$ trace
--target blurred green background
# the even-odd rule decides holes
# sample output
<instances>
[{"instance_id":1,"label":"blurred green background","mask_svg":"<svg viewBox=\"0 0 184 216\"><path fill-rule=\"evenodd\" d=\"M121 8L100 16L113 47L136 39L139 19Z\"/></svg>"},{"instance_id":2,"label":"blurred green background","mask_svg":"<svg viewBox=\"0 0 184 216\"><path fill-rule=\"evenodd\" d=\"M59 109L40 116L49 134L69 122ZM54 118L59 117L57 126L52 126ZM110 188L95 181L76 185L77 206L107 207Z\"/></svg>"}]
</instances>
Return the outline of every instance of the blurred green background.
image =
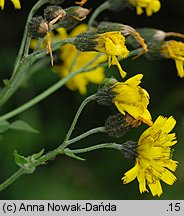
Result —
<instances>
[{"instance_id":1,"label":"blurred green background","mask_svg":"<svg viewBox=\"0 0 184 216\"><path fill-rule=\"evenodd\" d=\"M184 199L184 161L183 157L184 153L184 91L183 80L175 75L177 74L174 61L170 60L166 60L148 61L146 58L142 57L136 60L127 59L123 61L123 69L128 72L128 77L132 76L138 73L143 73L144 77L141 86L148 90L151 97L149 108L153 116L154 121L160 114L167 117L173 115L177 121L177 125L174 129L177 135L178 142L175 149L173 158L179 162L179 166L176 171L177 181L172 187L162 183L164 193L160 198L152 197L151 193L140 194L136 180L126 185L122 184L121 178L127 170L133 167L134 162L123 158L123 156L120 152L113 150L100 150L79 155L87 159L83 162L64 156L59 156L45 165L37 168L33 175L24 175L0 194L0 199ZM82 96L77 92L73 92L64 87L37 105L11 120L12 121L19 119L24 120L41 132L37 134L13 131L8 131L0 136L0 182L2 182L15 172L18 168L15 164L13 154L15 149L22 155L27 156L43 149L49 151L55 148L62 142L77 109L86 96ZM5 11L0 11L0 24L1 28L0 41L0 71L1 87L3 87L3 80L10 77L13 69L13 65L19 48L23 31L27 16L31 8L37 1L23 0L21 10L14 10L11 1L6 1ZM120 12L105 11L98 18L99 21L107 20L111 21L115 21L130 25L135 28L144 27L151 27L161 29L165 31L172 31L184 33L182 16L183 14L184 2L179 0L174 1L170 0L163 0L161 10L150 18L145 15L137 16L134 11L128 8ZM6 104L1 110L2 114L22 104L47 88L57 81L59 77L51 71L49 63L31 77L28 83L21 88ZM80 118L73 136L77 135L90 129L98 126L102 126L105 120L115 110L105 107L100 107L95 103L91 103L85 109ZM87 138L82 141L77 143L72 146L74 148L84 147L114 140L103 134L98 134ZM126 134L124 138L116 140L121 143L126 140L137 140L146 127L143 124L141 127ZM85 6L94 10L98 5L105 1L95 1L89 0ZM115 76L120 78L116 67L113 67L106 72L107 77ZM95 92L98 86L93 85L89 85L89 95ZM74 1L67 1L66 6L74 4Z\"/></svg>"}]
</instances>

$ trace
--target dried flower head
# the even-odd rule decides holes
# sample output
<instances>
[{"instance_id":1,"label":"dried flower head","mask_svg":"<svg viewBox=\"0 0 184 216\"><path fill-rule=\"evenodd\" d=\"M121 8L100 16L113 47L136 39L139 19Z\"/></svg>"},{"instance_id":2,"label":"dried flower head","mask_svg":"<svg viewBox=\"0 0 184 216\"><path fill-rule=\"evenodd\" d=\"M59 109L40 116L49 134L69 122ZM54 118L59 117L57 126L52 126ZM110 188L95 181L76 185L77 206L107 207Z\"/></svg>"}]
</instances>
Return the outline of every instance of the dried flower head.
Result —
<instances>
[{"instance_id":1,"label":"dried flower head","mask_svg":"<svg viewBox=\"0 0 184 216\"><path fill-rule=\"evenodd\" d=\"M32 38L41 38L45 36L48 32L49 30L49 26L47 21L45 20L40 16L36 17L33 17L29 23L28 25L28 29L29 33Z\"/></svg>"}]
</instances>

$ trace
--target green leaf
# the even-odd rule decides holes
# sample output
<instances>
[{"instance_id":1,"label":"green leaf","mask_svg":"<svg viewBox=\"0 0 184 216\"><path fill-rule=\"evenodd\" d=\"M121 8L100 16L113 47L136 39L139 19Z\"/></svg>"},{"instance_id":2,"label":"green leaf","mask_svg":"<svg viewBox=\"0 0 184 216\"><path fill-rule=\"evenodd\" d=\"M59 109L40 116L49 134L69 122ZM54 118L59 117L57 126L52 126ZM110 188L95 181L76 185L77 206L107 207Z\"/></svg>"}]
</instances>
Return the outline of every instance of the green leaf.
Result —
<instances>
[{"instance_id":1,"label":"green leaf","mask_svg":"<svg viewBox=\"0 0 184 216\"><path fill-rule=\"evenodd\" d=\"M40 132L29 125L29 124L21 120L18 120L12 123L11 124L9 128L11 129L18 130L26 131L34 133L38 133Z\"/></svg>"},{"instance_id":2,"label":"green leaf","mask_svg":"<svg viewBox=\"0 0 184 216\"><path fill-rule=\"evenodd\" d=\"M30 160L33 161L37 160L38 159L43 155L44 151L44 149L41 150L41 151L30 156Z\"/></svg>"},{"instance_id":3,"label":"green leaf","mask_svg":"<svg viewBox=\"0 0 184 216\"><path fill-rule=\"evenodd\" d=\"M14 151L15 161L18 166L23 168L28 162L29 164L29 159L25 157L18 154L16 150Z\"/></svg>"},{"instance_id":4,"label":"green leaf","mask_svg":"<svg viewBox=\"0 0 184 216\"><path fill-rule=\"evenodd\" d=\"M27 174L32 174L35 170L36 169L34 165L33 167L30 161L30 156L26 158L26 157L19 155L16 150L14 151L15 161L16 163L19 167L24 168Z\"/></svg>"},{"instance_id":5,"label":"green leaf","mask_svg":"<svg viewBox=\"0 0 184 216\"><path fill-rule=\"evenodd\" d=\"M85 159L75 155L74 153L68 151L70 150L66 148L64 151L66 155L75 159L79 160L84 161Z\"/></svg>"},{"instance_id":6,"label":"green leaf","mask_svg":"<svg viewBox=\"0 0 184 216\"><path fill-rule=\"evenodd\" d=\"M10 125L10 123L8 121L4 120L5 121L0 121L0 133L3 133L9 129Z\"/></svg>"}]
</instances>

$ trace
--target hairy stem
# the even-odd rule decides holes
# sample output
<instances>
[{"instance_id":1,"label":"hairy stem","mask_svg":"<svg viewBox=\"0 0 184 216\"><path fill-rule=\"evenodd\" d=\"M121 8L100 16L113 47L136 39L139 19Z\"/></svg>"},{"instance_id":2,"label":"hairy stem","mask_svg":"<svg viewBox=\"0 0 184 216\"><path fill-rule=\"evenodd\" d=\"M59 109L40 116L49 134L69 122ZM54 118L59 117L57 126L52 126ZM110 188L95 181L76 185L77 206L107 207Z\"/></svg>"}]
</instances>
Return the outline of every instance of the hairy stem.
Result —
<instances>
[{"instance_id":1,"label":"hairy stem","mask_svg":"<svg viewBox=\"0 0 184 216\"><path fill-rule=\"evenodd\" d=\"M121 151L122 147L122 145L121 144L111 143L105 143L103 144L99 144L94 146L88 147L81 149L69 150L71 149L66 149L65 152L70 153L78 154L80 153L84 153L100 149L107 148L111 148L116 149L120 151Z\"/></svg>"},{"instance_id":2,"label":"hairy stem","mask_svg":"<svg viewBox=\"0 0 184 216\"><path fill-rule=\"evenodd\" d=\"M1 90L0 95L0 106L2 106L16 91L26 79L26 78L29 73L29 71L28 71L35 62L40 59L46 56L47 54L46 50L40 50L40 51L32 53L23 60L22 60L17 69L17 70L12 76L8 82L8 84ZM58 49L63 45L67 43L69 43L73 41L73 38L67 38L69 39L64 39L58 42L53 43L52 46L52 50L54 51Z\"/></svg>"},{"instance_id":3,"label":"hairy stem","mask_svg":"<svg viewBox=\"0 0 184 216\"><path fill-rule=\"evenodd\" d=\"M36 168L36 167L44 164L55 157L60 154L67 154L65 155L72 153L72 154L83 153L93 151L98 149L107 148L111 148L115 149L120 150L122 149L122 145L114 143L108 143L100 144L93 146L81 149L71 150L67 148L65 148L66 145L64 145L65 141L59 146L59 147L43 156L33 162L29 162L31 163L26 165L28 166L25 168L21 168L6 180L1 184L0 185L0 191L4 190L6 188L19 178L21 176L25 174L29 174L27 170L32 168ZM84 138L88 135L99 132L102 132L102 127L98 127L100 128L93 129L79 136L78 137L68 141L67 142L67 146L75 142L73 141L77 141Z\"/></svg>"},{"instance_id":4,"label":"hairy stem","mask_svg":"<svg viewBox=\"0 0 184 216\"><path fill-rule=\"evenodd\" d=\"M35 105L39 102L41 101L56 91L60 88L68 81L73 77L78 74L83 72L87 70L85 69L89 67L88 66L94 63L101 55L100 53L99 55L92 60L88 63L82 68L75 72L73 72L69 73L66 77L60 80L52 86L34 98L21 106L8 113L3 115L0 117L0 121L9 119L18 114L19 114L24 111L30 108ZM0 100L0 104L2 103Z\"/></svg>"},{"instance_id":5,"label":"hairy stem","mask_svg":"<svg viewBox=\"0 0 184 216\"><path fill-rule=\"evenodd\" d=\"M87 104L92 101L95 100L95 95L96 94L92 95L86 98L82 103L77 111L77 112L72 123L70 128L66 136L65 141L69 140L70 137L72 133L75 128L75 126L82 111Z\"/></svg>"},{"instance_id":6,"label":"hairy stem","mask_svg":"<svg viewBox=\"0 0 184 216\"><path fill-rule=\"evenodd\" d=\"M49 2L49 0L39 0L33 7L28 16L24 32L21 44L17 58L15 63L14 72L13 72L14 74L17 69L24 54L26 41L28 42L27 43L27 48L30 41L27 41L27 40L28 32L28 25L30 21L39 8L43 6L45 4Z\"/></svg>"},{"instance_id":7,"label":"hairy stem","mask_svg":"<svg viewBox=\"0 0 184 216\"><path fill-rule=\"evenodd\" d=\"M68 76L62 79L57 82L52 86L37 96L21 106L0 117L0 121L9 119L13 117L30 108L38 103L56 91L60 88L70 79L74 76L75 76L76 73L70 73Z\"/></svg>"}]
</instances>

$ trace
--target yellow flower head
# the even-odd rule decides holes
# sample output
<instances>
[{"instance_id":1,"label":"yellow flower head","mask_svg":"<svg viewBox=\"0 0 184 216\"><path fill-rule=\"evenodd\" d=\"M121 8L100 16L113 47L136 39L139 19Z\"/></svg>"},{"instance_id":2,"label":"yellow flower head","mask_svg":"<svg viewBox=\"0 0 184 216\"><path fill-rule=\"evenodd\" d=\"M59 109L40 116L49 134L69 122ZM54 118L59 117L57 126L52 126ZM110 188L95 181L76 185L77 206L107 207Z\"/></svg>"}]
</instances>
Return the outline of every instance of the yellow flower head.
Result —
<instances>
[{"instance_id":1,"label":"yellow flower head","mask_svg":"<svg viewBox=\"0 0 184 216\"><path fill-rule=\"evenodd\" d=\"M102 52L107 54L109 59L109 66L113 65L117 65L122 77L124 77L126 76L126 72L123 71L120 64L119 63L117 57L125 58L127 57L129 52L126 47L125 44L125 37L120 33L122 32L107 32L102 34L101 34L98 36L96 40L97 44L95 48L96 51Z\"/></svg>"},{"instance_id":2,"label":"yellow flower head","mask_svg":"<svg viewBox=\"0 0 184 216\"><path fill-rule=\"evenodd\" d=\"M21 8L20 1L18 0L11 0L11 1L13 4L15 8L16 9L20 9ZM2 10L4 9L5 1L6 0L0 0L0 6Z\"/></svg>"},{"instance_id":3,"label":"yellow flower head","mask_svg":"<svg viewBox=\"0 0 184 216\"><path fill-rule=\"evenodd\" d=\"M61 65L55 67L56 72L60 74L61 78L67 76L70 72L72 63L76 57L76 61L72 71L76 71L82 68L96 57L99 55L97 52L80 52L79 54L75 46L71 44L67 44L61 47L61 53L60 57L62 61L63 61ZM73 90L77 90L82 94L86 94L87 92L87 86L89 82L97 84L101 83L105 77L104 72L104 67L99 67L89 72L84 72L77 75L67 82L66 85L69 89ZM72 37L84 32L87 30L87 26L84 24L82 24L78 26L69 34L71 35L67 35L66 30L62 28L58 29L61 38ZM106 61L106 55L101 55L103 56L99 57L97 61L96 61L88 67L86 68L87 70L91 67L94 67L103 62Z\"/></svg>"},{"instance_id":4,"label":"yellow flower head","mask_svg":"<svg viewBox=\"0 0 184 216\"><path fill-rule=\"evenodd\" d=\"M166 58L170 58L175 60L176 67L178 72L178 77L179 75L182 79L184 76L184 43L172 40L170 41L168 41L163 44L161 50L161 54Z\"/></svg>"},{"instance_id":5,"label":"yellow flower head","mask_svg":"<svg viewBox=\"0 0 184 216\"><path fill-rule=\"evenodd\" d=\"M158 12L160 9L161 5L159 0L128 0L130 4L134 6L135 7L136 7L137 14L140 15L143 13L143 9L147 10L146 11L147 16L151 16L154 13Z\"/></svg>"},{"instance_id":6,"label":"yellow flower head","mask_svg":"<svg viewBox=\"0 0 184 216\"><path fill-rule=\"evenodd\" d=\"M145 123L150 126L153 124L151 118L151 116L147 108L147 107L149 103L149 95L146 90L140 87L139 85L143 76L142 74L138 74L124 82L118 82L114 85L113 90L114 94L115 92L115 97L113 98L113 102L114 102L118 110L125 116L125 112L129 113L133 118L137 120Z\"/></svg>"},{"instance_id":7,"label":"yellow flower head","mask_svg":"<svg viewBox=\"0 0 184 216\"><path fill-rule=\"evenodd\" d=\"M176 123L175 119L172 117L166 118L159 116L152 126L145 130L139 139L136 150L136 155L137 153L136 159L135 166L126 173L122 179L124 184L128 183L132 181L136 178L138 179L140 193L148 191L145 184L147 184L153 196L159 196L163 193L160 181L161 180L168 184L168 185L172 185L176 181L176 177L168 170L175 171L178 162L171 159L172 153L171 147L177 142L175 137L175 133L169 134L174 127Z\"/></svg>"}]
</instances>

